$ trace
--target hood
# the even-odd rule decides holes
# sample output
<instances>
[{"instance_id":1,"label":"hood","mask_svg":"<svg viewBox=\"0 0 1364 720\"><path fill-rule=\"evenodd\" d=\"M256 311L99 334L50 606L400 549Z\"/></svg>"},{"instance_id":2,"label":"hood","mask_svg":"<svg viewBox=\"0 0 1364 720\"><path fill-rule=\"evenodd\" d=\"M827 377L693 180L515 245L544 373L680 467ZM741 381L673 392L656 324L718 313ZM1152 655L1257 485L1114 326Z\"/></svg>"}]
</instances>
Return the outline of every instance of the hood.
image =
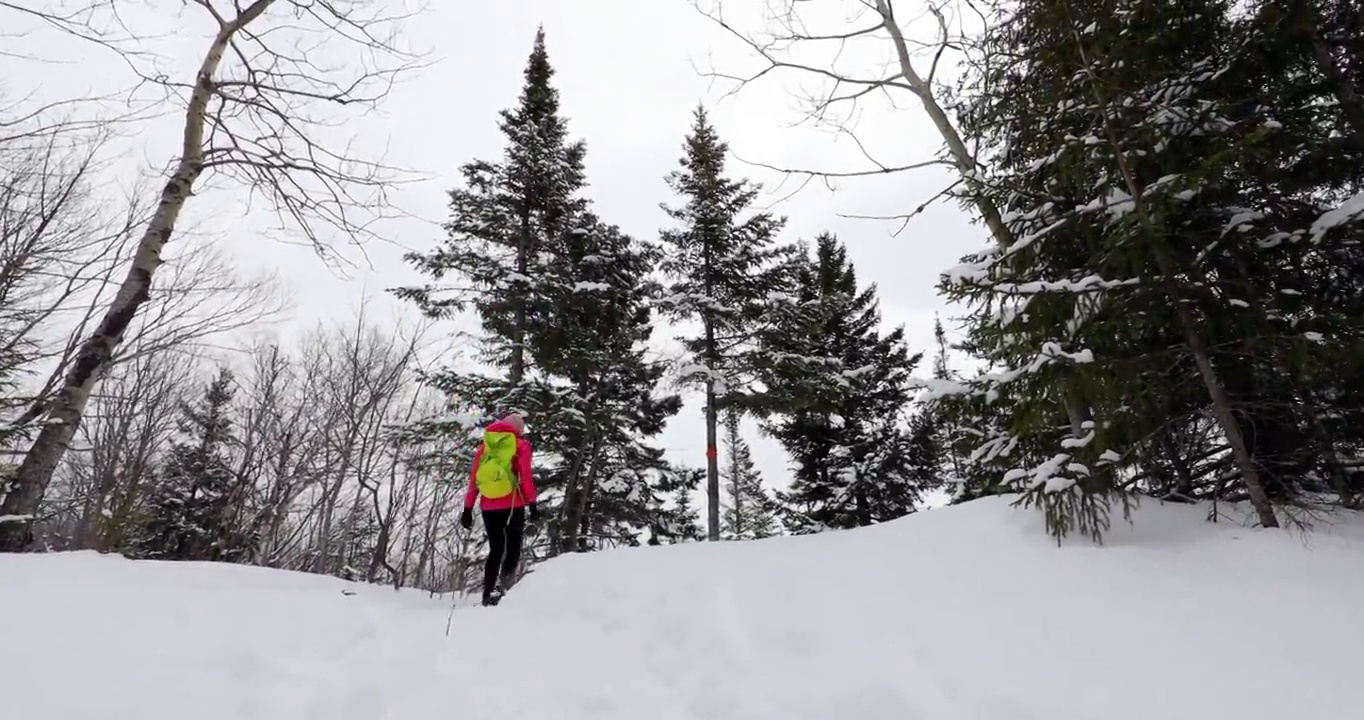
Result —
<instances>
[{"instance_id":1,"label":"hood","mask_svg":"<svg viewBox=\"0 0 1364 720\"><path fill-rule=\"evenodd\" d=\"M484 432L506 432L511 433L519 437L521 436L521 428L514 424L505 420L499 420L490 424L484 428Z\"/></svg>"}]
</instances>

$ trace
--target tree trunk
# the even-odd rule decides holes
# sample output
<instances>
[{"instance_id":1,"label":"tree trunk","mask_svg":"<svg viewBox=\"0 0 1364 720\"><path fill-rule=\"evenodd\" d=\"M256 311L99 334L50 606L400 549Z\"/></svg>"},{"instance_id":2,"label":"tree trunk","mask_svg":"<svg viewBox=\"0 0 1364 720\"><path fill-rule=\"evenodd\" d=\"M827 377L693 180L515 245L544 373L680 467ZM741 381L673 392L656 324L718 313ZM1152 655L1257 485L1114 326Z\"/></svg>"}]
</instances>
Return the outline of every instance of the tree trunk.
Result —
<instances>
[{"instance_id":1,"label":"tree trunk","mask_svg":"<svg viewBox=\"0 0 1364 720\"><path fill-rule=\"evenodd\" d=\"M392 519L387 522L380 522L380 526L370 558L366 572L366 582L375 583L381 569L387 570L390 574L390 580L398 581L399 573L387 562L387 557L391 540L391 533Z\"/></svg>"},{"instance_id":2,"label":"tree trunk","mask_svg":"<svg viewBox=\"0 0 1364 720\"><path fill-rule=\"evenodd\" d=\"M527 298L530 288L526 280L529 267L529 257L531 250L531 231L529 210L521 217L516 261L517 283L518 288L514 313L514 323L511 355L508 372L508 384L514 388L523 382L525 374L525 345L528 319Z\"/></svg>"},{"instance_id":3,"label":"tree trunk","mask_svg":"<svg viewBox=\"0 0 1364 720\"><path fill-rule=\"evenodd\" d=\"M598 487L597 478L601 455L601 443L600 438L595 445L586 476L586 481L580 498L575 529L578 539L577 552L586 552L590 550L588 543L591 526L590 521L590 511L594 494Z\"/></svg>"},{"instance_id":4,"label":"tree trunk","mask_svg":"<svg viewBox=\"0 0 1364 720\"><path fill-rule=\"evenodd\" d=\"M154 275L162 263L161 253L172 236L180 214L204 168L204 144L207 109L215 91L215 75L235 33L262 14L275 0L258 0L231 22L222 25L201 61L185 115L181 155L162 191L156 210L143 233L132 262L114 298L92 335L83 342L69 372L47 408L47 419L16 472L8 492L0 506L0 516L14 516L20 520L0 523L0 552L19 552L26 548L32 540L32 522L56 468L73 439L93 389L110 364L140 306L148 300Z\"/></svg>"},{"instance_id":5,"label":"tree trunk","mask_svg":"<svg viewBox=\"0 0 1364 720\"><path fill-rule=\"evenodd\" d=\"M591 446L576 458L570 479L576 491L570 500L566 494L564 504L564 521L567 534L562 545L566 552L580 552L585 550L582 528L587 520L588 501L594 484L595 470L602 447L603 438L599 430L594 432Z\"/></svg>"},{"instance_id":6,"label":"tree trunk","mask_svg":"<svg viewBox=\"0 0 1364 720\"><path fill-rule=\"evenodd\" d=\"M716 394L713 377L706 380L705 401L706 446L707 468L707 501L708 521L707 536L709 541L718 541L720 537L720 488L718 467ZM713 344L713 331L707 329L708 341Z\"/></svg>"},{"instance_id":7,"label":"tree trunk","mask_svg":"<svg viewBox=\"0 0 1364 720\"><path fill-rule=\"evenodd\" d=\"M1184 499L1191 500L1194 493L1194 479L1187 462L1180 454L1175 446L1169 430L1165 429L1160 432L1160 446L1167 460L1170 464L1176 476L1176 485L1174 493Z\"/></svg>"},{"instance_id":8,"label":"tree trunk","mask_svg":"<svg viewBox=\"0 0 1364 720\"><path fill-rule=\"evenodd\" d=\"M736 540L743 538L746 529L745 514L746 510L743 500L743 489L740 485L740 474L741 470L738 466L737 460L733 460L730 465L731 476L729 489L733 508L733 526L731 530ZM730 444L727 450L731 458L735 458L734 450L735 444Z\"/></svg>"},{"instance_id":9,"label":"tree trunk","mask_svg":"<svg viewBox=\"0 0 1364 720\"><path fill-rule=\"evenodd\" d=\"M1212 403L1214 414L1229 444L1251 501L1264 527L1279 527L1278 522L1264 485L1233 409L1233 404L1212 363L1199 321L1190 310L1176 284L1177 269L1161 243L1164 239L1154 231L1147 239L1163 285L1175 306L1177 319L1186 345L1194 359L1200 377ZM1099 90L1099 83L1091 62L1080 45L1081 57L1087 65L1087 72L1101 113L1103 131L1114 154L1114 160L1128 192L1133 199L1135 213L1144 214L1144 190L1126 159L1125 150L1107 112L1108 101ZM1148 222L1150 217L1139 215Z\"/></svg>"},{"instance_id":10,"label":"tree trunk","mask_svg":"<svg viewBox=\"0 0 1364 720\"><path fill-rule=\"evenodd\" d=\"M1208 349L1201 336L1198 321L1178 293L1174 292L1173 279L1176 273L1163 248L1156 246L1153 250L1157 266L1171 288L1171 300L1175 303L1178 320L1185 340L1213 406L1213 412L1229 444L1252 505L1264 527L1280 527L1264 484L1247 445L1239 422L1235 416L1232 403L1211 361Z\"/></svg>"},{"instance_id":11,"label":"tree trunk","mask_svg":"<svg viewBox=\"0 0 1364 720\"><path fill-rule=\"evenodd\" d=\"M588 447L588 433L583 432L576 441L567 445L576 449L571 453L564 479L563 498L558 511L559 517L548 524L549 542L549 554L553 556L563 553L571 552L576 543L576 526L573 520L573 512L577 505L577 499L583 491L583 469L591 452ZM584 394L580 386L580 393Z\"/></svg>"},{"instance_id":12,"label":"tree trunk","mask_svg":"<svg viewBox=\"0 0 1364 720\"><path fill-rule=\"evenodd\" d=\"M882 19L882 25L892 39L902 77L913 90L947 147L955 168L970 191L970 200L980 213L999 248L1006 249L1013 244L1013 233L1009 230L997 205L983 193L984 189L978 179L977 162L954 125L933 94L933 89L914 68L908 44L894 16L889 0L875 0L875 7ZM1092 418L1090 410L1069 378L1062 377L1060 381L1066 398L1065 408L1072 425L1072 436L1078 438L1083 436L1083 424Z\"/></svg>"},{"instance_id":13,"label":"tree trunk","mask_svg":"<svg viewBox=\"0 0 1364 720\"><path fill-rule=\"evenodd\" d=\"M882 24L892 39L902 77L920 100L927 114L947 146L956 170L972 191L971 200L981 214L999 247L1006 248L1012 244L1012 234L1003 221L1000 211L992 201L979 192L982 188L976 178L976 161L954 125L932 93L932 88L914 69L909 48L903 34L896 21L888 0L876 0L875 6L882 19Z\"/></svg>"}]
</instances>

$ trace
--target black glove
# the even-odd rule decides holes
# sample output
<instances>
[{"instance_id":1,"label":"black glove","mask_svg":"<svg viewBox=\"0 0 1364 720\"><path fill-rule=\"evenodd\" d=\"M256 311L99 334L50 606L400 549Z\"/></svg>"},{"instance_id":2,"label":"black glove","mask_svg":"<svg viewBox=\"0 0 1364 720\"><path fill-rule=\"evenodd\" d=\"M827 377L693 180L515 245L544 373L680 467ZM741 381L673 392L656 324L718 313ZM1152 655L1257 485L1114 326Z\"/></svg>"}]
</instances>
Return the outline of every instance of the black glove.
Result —
<instances>
[{"instance_id":1,"label":"black glove","mask_svg":"<svg viewBox=\"0 0 1364 720\"><path fill-rule=\"evenodd\" d=\"M529 520L534 523L538 523L540 519L540 512L536 503L532 503L528 505L528 512Z\"/></svg>"},{"instance_id":2,"label":"black glove","mask_svg":"<svg viewBox=\"0 0 1364 720\"><path fill-rule=\"evenodd\" d=\"M473 513L472 508L466 507L461 514L459 524L466 530L471 530L473 526Z\"/></svg>"}]
</instances>

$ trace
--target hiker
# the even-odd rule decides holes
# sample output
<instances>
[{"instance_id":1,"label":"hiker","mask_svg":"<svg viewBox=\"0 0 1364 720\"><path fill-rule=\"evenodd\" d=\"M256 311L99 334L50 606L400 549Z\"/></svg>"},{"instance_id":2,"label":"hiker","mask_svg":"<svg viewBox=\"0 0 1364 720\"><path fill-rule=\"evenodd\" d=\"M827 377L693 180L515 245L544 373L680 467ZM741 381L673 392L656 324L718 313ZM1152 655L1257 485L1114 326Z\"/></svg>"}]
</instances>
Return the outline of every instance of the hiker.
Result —
<instances>
[{"instance_id":1,"label":"hiker","mask_svg":"<svg viewBox=\"0 0 1364 720\"><path fill-rule=\"evenodd\" d=\"M483 606L496 605L512 582L519 562L528 513L531 522L538 522L539 516L531 468L532 448L524 438L524 421L520 415L513 413L486 426L483 442L476 452L460 523L465 530L472 529L474 500L481 497L480 507L489 544L489 552L485 565L482 601Z\"/></svg>"}]
</instances>

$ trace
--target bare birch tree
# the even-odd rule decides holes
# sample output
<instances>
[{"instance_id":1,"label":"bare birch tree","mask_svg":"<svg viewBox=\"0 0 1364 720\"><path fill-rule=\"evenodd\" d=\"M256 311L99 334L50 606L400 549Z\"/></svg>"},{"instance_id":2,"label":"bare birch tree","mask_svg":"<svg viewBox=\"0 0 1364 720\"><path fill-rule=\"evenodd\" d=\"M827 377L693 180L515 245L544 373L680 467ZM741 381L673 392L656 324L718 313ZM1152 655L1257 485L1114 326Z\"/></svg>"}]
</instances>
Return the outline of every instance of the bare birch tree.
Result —
<instances>
[{"instance_id":1,"label":"bare birch tree","mask_svg":"<svg viewBox=\"0 0 1364 720\"><path fill-rule=\"evenodd\" d=\"M235 487L241 488L230 533L250 540L253 551L245 562L439 592L464 591L480 573L481 534L463 532L457 523L470 461L465 437L424 431L448 406L445 394L419 381L425 326L407 330L388 328L362 313L351 324L323 327L288 345L258 344L239 365L238 386L229 413L235 429L226 447ZM36 544L44 549L93 549L123 553L133 548L149 512L148 504L170 452L183 405L222 361L211 353L175 345L145 352L132 344L91 399L89 410L51 483L35 526Z\"/></svg>"},{"instance_id":2,"label":"bare birch tree","mask_svg":"<svg viewBox=\"0 0 1364 720\"><path fill-rule=\"evenodd\" d=\"M142 313L135 322L129 337L138 339L137 345L121 345L112 360L113 366L127 361L139 354L169 352L198 356L219 348L222 341L238 330L256 327L281 319L286 308L283 285L275 274L248 275L241 270L214 238L196 238L179 246L174 256L166 259L161 283L151 289Z\"/></svg>"},{"instance_id":3,"label":"bare birch tree","mask_svg":"<svg viewBox=\"0 0 1364 720\"><path fill-rule=\"evenodd\" d=\"M386 523L379 496L394 489L384 481L398 478L401 472L391 430L393 425L408 420L409 416L403 409L405 391L415 385L415 358L419 337L384 333L369 323L363 310L348 333L332 335L327 347L332 359L330 399L339 416L334 439L338 463L328 492L332 504L325 509L319 529L316 556L321 563L337 555L329 545L337 539L333 529L336 502L344 489L354 494L353 509L340 533L343 538L354 536L354 523L360 516L373 523L373 545L364 561L369 568L367 575L371 580L380 566L387 565L388 544L391 538L391 521ZM373 504L366 507L366 498Z\"/></svg>"},{"instance_id":4,"label":"bare birch tree","mask_svg":"<svg viewBox=\"0 0 1364 720\"><path fill-rule=\"evenodd\" d=\"M135 207L110 214L90 190L90 176L105 137L58 128L22 141L0 142L0 380L11 386L0 401L0 439L14 435L23 424L14 418L50 391L55 379L39 379L48 368L62 366L74 346L61 332L78 327L89 313L89 305L111 278L111 274L139 218Z\"/></svg>"},{"instance_id":5,"label":"bare birch tree","mask_svg":"<svg viewBox=\"0 0 1364 720\"><path fill-rule=\"evenodd\" d=\"M44 408L115 285L115 278L131 258L137 227L147 219L146 203L99 193L96 171L112 134L106 130L54 123L20 141L0 141L0 377L10 386L0 399L0 441L21 437ZM151 294L153 313L142 315L129 331L115 363L131 358L128 349L144 354L187 344L269 318L279 308L277 287L272 277L243 278L219 249L196 242L169 260L170 274Z\"/></svg>"},{"instance_id":6,"label":"bare birch tree","mask_svg":"<svg viewBox=\"0 0 1364 720\"><path fill-rule=\"evenodd\" d=\"M310 363L277 344L263 344L254 349L239 394L239 453L236 471L242 483L253 488L251 533L259 539L253 563L270 566L283 566L302 541L304 529L293 520L293 511L299 498L322 478L319 462L324 444L322 417L329 411L318 401L321 379L326 370L320 363Z\"/></svg>"},{"instance_id":7,"label":"bare birch tree","mask_svg":"<svg viewBox=\"0 0 1364 720\"><path fill-rule=\"evenodd\" d=\"M251 503L262 543L256 563L401 585L414 575L421 578L434 551L426 546L427 522L439 524L458 514L449 512L445 482L430 471L446 462L443 455L403 428L433 412L439 394L419 383L418 353L425 329L382 329L363 311L347 326L317 328L291 353L276 346L260 348L244 382L240 440L240 473L256 490ZM430 511L433 496L443 509ZM420 556L410 563L409 550Z\"/></svg>"},{"instance_id":8,"label":"bare birch tree","mask_svg":"<svg viewBox=\"0 0 1364 720\"><path fill-rule=\"evenodd\" d=\"M402 478L412 493L391 514L393 546L396 550L395 565L398 575L393 580L394 586L415 585L431 589L444 588L447 574L436 569L437 550L445 532L460 529L453 523L458 514L469 462L457 440L442 434L432 435L416 430L416 425L408 424L405 429L414 431L395 434L395 448L400 454ZM446 400L441 393L424 384L415 389L411 417L424 419L438 416Z\"/></svg>"},{"instance_id":9,"label":"bare birch tree","mask_svg":"<svg viewBox=\"0 0 1364 720\"><path fill-rule=\"evenodd\" d=\"M711 77L732 83L731 95L757 82L790 75L801 80L804 120L854 141L866 166L835 170L778 167L755 162L763 167L809 180L871 177L935 167L953 169L963 184L975 183L977 164L975 148L962 135L948 115L940 73L964 57L966 15L975 15L983 25L984 18L969 1L951 2L940 0L914 5L922 11L914 19L901 17L895 0L692 0L695 7L732 38L747 47L757 66L744 74L713 69ZM857 134L857 120L874 103L882 103L883 112L918 106L924 111L941 138L945 152L929 157L886 162ZM998 244L1011 242L1010 233L989 198L970 196ZM744 30L729 18L735 8L763 8L763 30ZM919 40L907 32L906 25L919 21L931 22L935 32L931 40ZM885 218L906 220L923 209L917 211ZM903 147L911 146L906 126ZM946 196L947 190L924 203ZM829 28L820 33L811 28Z\"/></svg>"},{"instance_id":10,"label":"bare birch tree","mask_svg":"<svg viewBox=\"0 0 1364 720\"><path fill-rule=\"evenodd\" d=\"M96 383L109 367L140 309L148 301L167 244L174 238L179 217L197 188L215 174L237 182L271 204L281 219L320 250L330 245L330 232L357 242L366 238L373 215L385 208L385 189L397 178L382 164L327 147L325 118L310 114L309 107L367 108L380 102L401 72L416 67L416 58L398 48L395 38L403 17L379 0L255 0L245 3L222 0L194 0L188 5L210 19L213 29L192 78L178 81L140 65L132 54L141 37L95 38L102 46L118 52L150 84L171 90L185 103L180 148L118 290L93 331L84 340L59 389L43 408L45 422L13 476L0 510L0 551L22 551L31 540L30 523L61 457L68 449ZM357 51L351 62L339 63L316 55L327 41L339 41ZM87 16L73 22L51 12L44 18L55 26L83 36L92 21Z\"/></svg>"},{"instance_id":11,"label":"bare birch tree","mask_svg":"<svg viewBox=\"0 0 1364 720\"><path fill-rule=\"evenodd\" d=\"M407 446L404 458L404 471L417 486L413 504L406 510L400 534L403 549L399 556L401 576L395 584L416 586L433 591L463 591L481 583L481 564L475 560L482 541L480 535L464 531L457 523L464 496L465 482L472 464L463 439L440 433L434 435L418 431L412 436L421 440ZM442 396L433 395L428 398L428 410L433 414L446 401Z\"/></svg>"},{"instance_id":12,"label":"bare birch tree","mask_svg":"<svg viewBox=\"0 0 1364 720\"><path fill-rule=\"evenodd\" d=\"M180 402L194 385L196 362L181 353L163 352L134 352L130 360L115 367L94 396L88 414L53 480L53 488L44 504L37 541L47 548L90 549L106 551L123 549L133 529L142 496L156 469L160 456L175 431Z\"/></svg>"}]
</instances>

